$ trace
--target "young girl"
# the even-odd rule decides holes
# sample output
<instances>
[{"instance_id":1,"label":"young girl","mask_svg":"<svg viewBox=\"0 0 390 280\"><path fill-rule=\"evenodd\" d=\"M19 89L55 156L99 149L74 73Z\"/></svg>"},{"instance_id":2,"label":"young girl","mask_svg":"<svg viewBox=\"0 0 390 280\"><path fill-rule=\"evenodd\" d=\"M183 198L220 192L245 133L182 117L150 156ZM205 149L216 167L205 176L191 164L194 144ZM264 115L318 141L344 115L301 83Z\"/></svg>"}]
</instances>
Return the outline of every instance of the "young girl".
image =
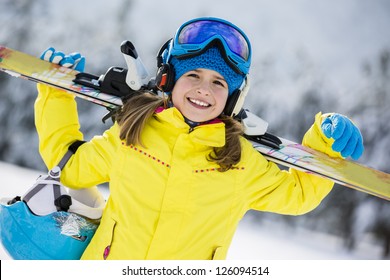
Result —
<instances>
[{"instance_id":1,"label":"young girl","mask_svg":"<svg viewBox=\"0 0 390 280\"><path fill-rule=\"evenodd\" d=\"M162 97L145 92L128 100L117 116L114 125L103 134L82 145L64 168L61 178L65 185L72 188L86 188L109 181L110 192L100 225L82 258L89 259L224 259L239 221L250 209L293 215L303 214L314 209L331 190L333 185L332 181L294 170L281 171L276 164L268 161L242 136L243 132L241 125L230 116L231 110L246 83L251 57L251 47L248 39L240 29L226 21L214 18L202 18L189 21L178 29L173 39L163 46L157 80L158 86L169 96L166 103ZM40 141L40 152L48 168L52 168L66 152L69 145L78 140L84 140L79 128L76 104L73 96L57 89L38 84L39 93L35 106L35 119ZM360 132L347 117L336 114L322 115L318 114L313 125L305 135L303 144L334 156L359 158L363 150ZM75 66L74 56L65 56L51 49L43 53L43 58L67 66Z\"/></svg>"}]
</instances>

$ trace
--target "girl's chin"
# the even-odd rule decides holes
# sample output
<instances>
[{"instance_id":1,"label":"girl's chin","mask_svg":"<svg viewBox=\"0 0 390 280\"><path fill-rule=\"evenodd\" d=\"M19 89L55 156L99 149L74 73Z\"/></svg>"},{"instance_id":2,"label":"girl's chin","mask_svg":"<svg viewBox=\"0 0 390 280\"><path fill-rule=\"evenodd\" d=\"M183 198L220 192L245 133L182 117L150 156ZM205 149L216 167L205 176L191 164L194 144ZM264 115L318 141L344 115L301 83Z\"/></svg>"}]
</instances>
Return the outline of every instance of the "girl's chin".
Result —
<instances>
[{"instance_id":1,"label":"girl's chin","mask_svg":"<svg viewBox=\"0 0 390 280\"><path fill-rule=\"evenodd\" d=\"M203 116L187 114L183 114L183 115L186 119L191 121L194 122L201 123L209 121L216 118L217 117Z\"/></svg>"},{"instance_id":2,"label":"girl's chin","mask_svg":"<svg viewBox=\"0 0 390 280\"><path fill-rule=\"evenodd\" d=\"M188 108L184 108L186 109L181 111L182 114L185 118L194 122L200 122L198 123L205 122L215 119L219 116L214 114L216 113L214 111L212 115L210 111L211 110L203 109L188 110Z\"/></svg>"}]
</instances>

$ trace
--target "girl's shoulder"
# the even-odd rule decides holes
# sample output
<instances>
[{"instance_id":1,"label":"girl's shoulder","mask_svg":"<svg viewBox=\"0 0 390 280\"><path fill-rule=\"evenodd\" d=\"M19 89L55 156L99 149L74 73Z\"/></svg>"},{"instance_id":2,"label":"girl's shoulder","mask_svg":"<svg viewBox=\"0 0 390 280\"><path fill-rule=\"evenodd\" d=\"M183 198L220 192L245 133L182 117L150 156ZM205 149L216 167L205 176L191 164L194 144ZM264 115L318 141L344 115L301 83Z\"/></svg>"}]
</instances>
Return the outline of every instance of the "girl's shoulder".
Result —
<instances>
[{"instance_id":1,"label":"girl's shoulder","mask_svg":"<svg viewBox=\"0 0 390 280\"><path fill-rule=\"evenodd\" d=\"M121 145L122 140L120 138L120 127L117 122L113 122L115 123L103 133L102 137L106 139L109 142L114 145Z\"/></svg>"},{"instance_id":2,"label":"girl's shoulder","mask_svg":"<svg viewBox=\"0 0 390 280\"><path fill-rule=\"evenodd\" d=\"M252 163L258 162L259 161L264 164L264 161L268 161L261 153L254 148L252 143L244 137L242 135L240 139L241 143L241 151L242 149L241 156L241 162Z\"/></svg>"}]
</instances>

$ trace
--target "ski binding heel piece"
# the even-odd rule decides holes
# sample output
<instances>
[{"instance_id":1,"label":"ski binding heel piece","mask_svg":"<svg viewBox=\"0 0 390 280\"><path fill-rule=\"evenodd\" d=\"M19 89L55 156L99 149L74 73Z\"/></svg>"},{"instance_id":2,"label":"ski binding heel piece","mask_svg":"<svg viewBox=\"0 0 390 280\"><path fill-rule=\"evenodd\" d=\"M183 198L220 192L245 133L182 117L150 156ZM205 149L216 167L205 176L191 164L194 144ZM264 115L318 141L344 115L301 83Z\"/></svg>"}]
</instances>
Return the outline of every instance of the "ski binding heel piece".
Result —
<instances>
[{"instance_id":1,"label":"ski binding heel piece","mask_svg":"<svg viewBox=\"0 0 390 280\"><path fill-rule=\"evenodd\" d=\"M252 113L247 110L242 110L239 115L241 121L244 127L244 137L251 141L267 146L274 149L279 149L282 142L278 137L266 132L268 127L268 123L266 121Z\"/></svg>"},{"instance_id":2,"label":"ski binding heel piece","mask_svg":"<svg viewBox=\"0 0 390 280\"><path fill-rule=\"evenodd\" d=\"M73 81L78 84L92 88L104 93L114 95L122 98L130 95L143 88L147 87L148 81L148 73L133 44L129 41L124 41L121 45L121 51L124 56L128 69L120 67L110 67L105 74L99 77L88 73L78 73Z\"/></svg>"}]
</instances>

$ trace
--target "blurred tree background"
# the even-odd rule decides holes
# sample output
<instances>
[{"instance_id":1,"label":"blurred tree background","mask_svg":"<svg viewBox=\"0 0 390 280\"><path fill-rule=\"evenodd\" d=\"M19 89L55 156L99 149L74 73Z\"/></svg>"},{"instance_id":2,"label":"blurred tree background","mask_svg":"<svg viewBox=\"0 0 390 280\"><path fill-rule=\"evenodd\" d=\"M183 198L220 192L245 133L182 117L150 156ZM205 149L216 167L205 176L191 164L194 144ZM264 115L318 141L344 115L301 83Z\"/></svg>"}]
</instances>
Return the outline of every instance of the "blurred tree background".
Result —
<instances>
[{"instance_id":1,"label":"blurred tree background","mask_svg":"<svg viewBox=\"0 0 390 280\"><path fill-rule=\"evenodd\" d=\"M48 47L52 46L65 52L80 51L87 59L86 73L102 74L111 66L126 66L118 47L124 39L134 42L152 77L156 70L155 57L160 46L171 37L180 24L191 18L201 16L217 16L232 21L246 31L252 42L253 58L251 76L252 86L245 106L269 122L270 132L299 142L312 123L317 112L339 112L352 118L362 130L365 143L365 153L360 162L389 173L390 169L390 28L390 2L385 0L347 0L336 2L301 0L287 1L245 1L238 5L236 1L227 0L188 2L180 0L166 0L163 4L158 1L125 0L97 1L1 0L0 5L0 44L38 56ZM380 245L383 249L383 258L390 258L390 203L337 185L318 209L301 217L282 216L266 213L251 213L260 222L269 219L285 222L290 228L305 227L326 232L342 237L346 249L355 250L363 239ZM11 78L2 72L0 79L0 160L22 166L44 171L45 167L38 153L38 141L34 126L33 110L36 91L34 83ZM87 140L102 132L110 126L101 122L105 109L78 99L81 126Z\"/></svg>"}]
</instances>

